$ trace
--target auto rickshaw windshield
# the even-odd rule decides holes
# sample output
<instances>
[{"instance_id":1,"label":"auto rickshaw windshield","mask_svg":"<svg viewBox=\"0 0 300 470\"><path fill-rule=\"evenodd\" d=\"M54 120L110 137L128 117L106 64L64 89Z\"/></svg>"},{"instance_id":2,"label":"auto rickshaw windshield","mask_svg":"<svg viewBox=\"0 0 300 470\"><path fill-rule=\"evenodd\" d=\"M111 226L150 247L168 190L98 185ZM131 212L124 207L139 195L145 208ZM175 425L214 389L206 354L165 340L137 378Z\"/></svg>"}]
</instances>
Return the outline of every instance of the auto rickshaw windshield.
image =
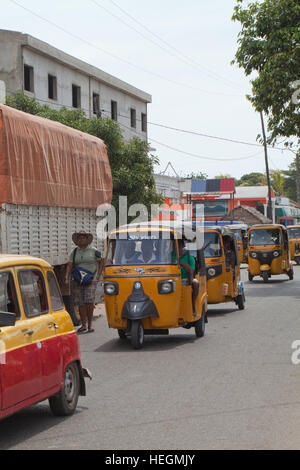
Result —
<instances>
[{"instance_id":1,"label":"auto rickshaw windshield","mask_svg":"<svg viewBox=\"0 0 300 470\"><path fill-rule=\"evenodd\" d=\"M293 229L288 229L288 237L289 239L293 239L300 238L300 228L291 228Z\"/></svg>"},{"instance_id":2,"label":"auto rickshaw windshield","mask_svg":"<svg viewBox=\"0 0 300 470\"><path fill-rule=\"evenodd\" d=\"M165 239L158 233L152 233L149 237L147 231L144 235L143 232L136 232L132 233L128 233L126 239L122 239L117 237L114 239L110 239L106 261L106 266L113 265L119 266L126 265L142 265L146 264L153 265L160 265L177 264L177 253L175 240L169 237L169 239Z\"/></svg>"},{"instance_id":3,"label":"auto rickshaw windshield","mask_svg":"<svg viewBox=\"0 0 300 470\"><path fill-rule=\"evenodd\" d=\"M204 235L204 256L205 258L218 257L222 256L222 250L219 233L215 232L205 232Z\"/></svg>"},{"instance_id":4,"label":"auto rickshaw windshield","mask_svg":"<svg viewBox=\"0 0 300 470\"><path fill-rule=\"evenodd\" d=\"M281 231L277 228L262 228L260 229L255 229L250 231L249 241L249 245L251 246L258 245L277 245L281 244Z\"/></svg>"}]
</instances>

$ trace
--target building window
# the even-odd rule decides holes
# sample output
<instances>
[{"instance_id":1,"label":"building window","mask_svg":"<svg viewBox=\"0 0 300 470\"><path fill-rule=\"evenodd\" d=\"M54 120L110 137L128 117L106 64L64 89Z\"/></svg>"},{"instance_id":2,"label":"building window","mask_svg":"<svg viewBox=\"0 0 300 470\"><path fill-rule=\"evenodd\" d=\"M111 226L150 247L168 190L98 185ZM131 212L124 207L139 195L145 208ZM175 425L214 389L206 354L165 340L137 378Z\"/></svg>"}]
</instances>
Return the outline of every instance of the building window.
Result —
<instances>
[{"instance_id":1,"label":"building window","mask_svg":"<svg viewBox=\"0 0 300 470\"><path fill-rule=\"evenodd\" d=\"M131 107L130 112L131 126L132 128L136 128L136 110L132 108Z\"/></svg>"},{"instance_id":2,"label":"building window","mask_svg":"<svg viewBox=\"0 0 300 470\"><path fill-rule=\"evenodd\" d=\"M111 119L117 121L117 102L115 101L111 101Z\"/></svg>"},{"instance_id":3,"label":"building window","mask_svg":"<svg viewBox=\"0 0 300 470\"><path fill-rule=\"evenodd\" d=\"M72 104L73 108L80 108L81 106L81 89L79 86L73 85L72 86Z\"/></svg>"},{"instance_id":4,"label":"building window","mask_svg":"<svg viewBox=\"0 0 300 470\"><path fill-rule=\"evenodd\" d=\"M99 117L101 115L100 110L100 98L99 94L93 93L93 114L95 114Z\"/></svg>"},{"instance_id":5,"label":"building window","mask_svg":"<svg viewBox=\"0 0 300 470\"><path fill-rule=\"evenodd\" d=\"M24 88L25 90L30 92L34 92L34 70L32 66L24 65Z\"/></svg>"},{"instance_id":6,"label":"building window","mask_svg":"<svg viewBox=\"0 0 300 470\"><path fill-rule=\"evenodd\" d=\"M57 100L57 78L54 76L49 74L48 77L48 98L53 100Z\"/></svg>"},{"instance_id":7,"label":"building window","mask_svg":"<svg viewBox=\"0 0 300 470\"><path fill-rule=\"evenodd\" d=\"M141 129L143 132L147 132L147 115L145 113L141 113Z\"/></svg>"}]
</instances>

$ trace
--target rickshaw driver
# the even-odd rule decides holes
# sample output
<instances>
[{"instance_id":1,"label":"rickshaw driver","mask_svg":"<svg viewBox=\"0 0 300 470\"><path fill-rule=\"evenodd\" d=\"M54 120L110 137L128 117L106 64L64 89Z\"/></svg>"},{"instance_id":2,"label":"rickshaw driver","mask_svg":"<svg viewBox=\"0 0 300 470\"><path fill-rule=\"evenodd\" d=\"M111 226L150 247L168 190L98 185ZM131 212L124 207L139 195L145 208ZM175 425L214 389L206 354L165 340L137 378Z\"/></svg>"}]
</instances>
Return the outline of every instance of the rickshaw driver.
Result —
<instances>
[{"instance_id":1,"label":"rickshaw driver","mask_svg":"<svg viewBox=\"0 0 300 470\"><path fill-rule=\"evenodd\" d=\"M149 239L143 239L141 245L141 252L137 257L136 259L138 264L153 264L157 261L154 250L153 240Z\"/></svg>"},{"instance_id":2,"label":"rickshaw driver","mask_svg":"<svg viewBox=\"0 0 300 470\"><path fill-rule=\"evenodd\" d=\"M233 250L232 250L230 238L225 236L224 237L224 242L223 240L225 255L227 264L228 263L234 270L234 268L236 264L235 254Z\"/></svg>"},{"instance_id":3,"label":"rickshaw driver","mask_svg":"<svg viewBox=\"0 0 300 470\"><path fill-rule=\"evenodd\" d=\"M188 282L192 287L192 295L193 313L195 313L195 304L197 297L199 293L199 288L200 288L198 280L194 278L194 276L196 265L194 257L188 253L184 253L184 249L185 243L183 239L178 239L179 256L179 260L181 268L181 275L182 283L184 284Z\"/></svg>"},{"instance_id":4,"label":"rickshaw driver","mask_svg":"<svg viewBox=\"0 0 300 470\"><path fill-rule=\"evenodd\" d=\"M225 262L227 266L230 266L232 273L232 282L234 282L235 278L235 271L236 259L234 250L232 250L231 241L229 237L225 236L224 235L223 242L224 249L225 255Z\"/></svg>"},{"instance_id":5,"label":"rickshaw driver","mask_svg":"<svg viewBox=\"0 0 300 470\"><path fill-rule=\"evenodd\" d=\"M132 240L128 240L126 246L127 244L125 253L123 253L121 260L121 264L125 264L123 265L130 264L134 264L137 258L137 253L135 250L135 241Z\"/></svg>"}]
</instances>

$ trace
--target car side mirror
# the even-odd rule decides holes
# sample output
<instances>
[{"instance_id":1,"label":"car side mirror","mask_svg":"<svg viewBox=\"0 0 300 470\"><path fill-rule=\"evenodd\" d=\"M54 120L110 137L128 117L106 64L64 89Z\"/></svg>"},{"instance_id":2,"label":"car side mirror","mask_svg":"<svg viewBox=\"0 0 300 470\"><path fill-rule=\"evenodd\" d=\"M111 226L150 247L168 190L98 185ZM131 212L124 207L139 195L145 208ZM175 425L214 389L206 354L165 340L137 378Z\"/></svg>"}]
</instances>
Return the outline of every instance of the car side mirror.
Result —
<instances>
[{"instance_id":1,"label":"car side mirror","mask_svg":"<svg viewBox=\"0 0 300 470\"><path fill-rule=\"evenodd\" d=\"M3 312L0 311L0 327L10 326L14 326L16 322L17 317L15 313Z\"/></svg>"}]
</instances>

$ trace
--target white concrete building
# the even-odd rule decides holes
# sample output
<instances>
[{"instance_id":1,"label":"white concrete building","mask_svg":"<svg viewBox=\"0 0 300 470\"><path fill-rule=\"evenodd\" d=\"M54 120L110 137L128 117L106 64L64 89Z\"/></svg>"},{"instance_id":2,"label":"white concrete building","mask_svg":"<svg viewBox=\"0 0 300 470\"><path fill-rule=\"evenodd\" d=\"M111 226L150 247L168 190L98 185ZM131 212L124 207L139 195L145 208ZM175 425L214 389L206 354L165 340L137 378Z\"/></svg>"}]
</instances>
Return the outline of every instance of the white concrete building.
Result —
<instances>
[{"instance_id":1,"label":"white concrete building","mask_svg":"<svg viewBox=\"0 0 300 470\"><path fill-rule=\"evenodd\" d=\"M156 191L164 197L164 199L168 199L170 203L174 204L183 202L183 194L187 191L190 181L183 178L178 177L174 177L162 174L154 174L154 176Z\"/></svg>"},{"instance_id":2,"label":"white concrete building","mask_svg":"<svg viewBox=\"0 0 300 470\"><path fill-rule=\"evenodd\" d=\"M138 137L147 141L147 105L153 101L151 95L134 87L127 83L99 69L61 51L44 42L29 35L14 31L0 30L0 78L5 84L7 94L13 94L20 90L24 91L27 95L34 98L42 104L46 104L57 110L63 106L71 109L82 108L89 118L100 116L112 118L118 122L122 130L124 138L127 142L133 137Z\"/></svg>"}]
</instances>

